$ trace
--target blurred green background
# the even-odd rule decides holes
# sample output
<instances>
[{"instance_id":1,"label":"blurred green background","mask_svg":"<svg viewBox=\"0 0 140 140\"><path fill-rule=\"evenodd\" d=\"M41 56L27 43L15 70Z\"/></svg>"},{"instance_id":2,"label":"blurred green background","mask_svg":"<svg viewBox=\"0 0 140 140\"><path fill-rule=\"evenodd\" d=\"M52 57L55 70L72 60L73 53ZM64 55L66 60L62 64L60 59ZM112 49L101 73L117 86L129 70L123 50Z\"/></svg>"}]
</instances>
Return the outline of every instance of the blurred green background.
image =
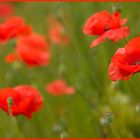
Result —
<instances>
[{"instance_id":1,"label":"blurred green background","mask_svg":"<svg viewBox=\"0 0 140 140\"><path fill-rule=\"evenodd\" d=\"M83 138L122 137L140 137L140 75L136 74L128 81L120 81L116 83L112 83L109 78L107 72L111 58L119 46L120 47L124 47L126 41L122 40L113 44L107 40L103 43L93 49L89 49L89 44L95 38L83 34L82 28L87 18L95 12L103 10L108 10L112 13L112 6L116 4L115 2L72 2L74 3L66 2L11 2L15 9L15 15L24 17L27 23L33 26L34 31L42 34L47 35L47 28L48 28L46 20L48 15L51 14L58 16L63 23L70 38L70 43L65 47L61 47L56 45L52 46L51 53L51 61L48 67L29 68L22 64L14 63L16 64L6 64L4 61L4 56L13 49L9 43L5 46L0 48L0 58L1 62L0 69L0 87L14 86L22 84L31 84L39 89L44 99L44 106L40 111L34 114L32 120L29 120L23 116L18 116L17 121L21 132L25 138L62 138L66 137L71 138ZM128 24L131 29L131 33L127 39L131 39L132 37L140 35L140 11L137 9L140 7L140 3L132 2L123 2L119 3L122 7L122 17L128 18ZM47 83L60 78L59 76L62 66L62 58L64 71L63 78L70 85L76 88L76 94L68 96L60 96L56 97L46 93L44 88ZM9 116L1 110L0 113L0 137L15 137ZM110 115L106 112L111 112L111 115Z\"/></svg>"}]
</instances>

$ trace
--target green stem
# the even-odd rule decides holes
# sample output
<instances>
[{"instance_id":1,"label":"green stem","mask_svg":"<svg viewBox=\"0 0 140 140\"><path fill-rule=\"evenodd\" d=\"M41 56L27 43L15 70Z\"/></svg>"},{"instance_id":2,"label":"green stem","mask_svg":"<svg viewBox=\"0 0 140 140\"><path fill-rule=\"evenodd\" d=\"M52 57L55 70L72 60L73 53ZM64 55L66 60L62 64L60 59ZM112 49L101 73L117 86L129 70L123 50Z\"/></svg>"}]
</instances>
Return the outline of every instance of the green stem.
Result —
<instances>
[{"instance_id":1,"label":"green stem","mask_svg":"<svg viewBox=\"0 0 140 140\"><path fill-rule=\"evenodd\" d=\"M120 138L120 137L118 133L115 129L112 123L111 126L112 131L116 137L116 138Z\"/></svg>"},{"instance_id":2,"label":"green stem","mask_svg":"<svg viewBox=\"0 0 140 140\"><path fill-rule=\"evenodd\" d=\"M9 109L9 113L11 121L12 127L11 127L14 132L12 133L14 133L14 137L21 138L22 138L22 136L19 130L16 118L13 116L10 106Z\"/></svg>"}]
</instances>

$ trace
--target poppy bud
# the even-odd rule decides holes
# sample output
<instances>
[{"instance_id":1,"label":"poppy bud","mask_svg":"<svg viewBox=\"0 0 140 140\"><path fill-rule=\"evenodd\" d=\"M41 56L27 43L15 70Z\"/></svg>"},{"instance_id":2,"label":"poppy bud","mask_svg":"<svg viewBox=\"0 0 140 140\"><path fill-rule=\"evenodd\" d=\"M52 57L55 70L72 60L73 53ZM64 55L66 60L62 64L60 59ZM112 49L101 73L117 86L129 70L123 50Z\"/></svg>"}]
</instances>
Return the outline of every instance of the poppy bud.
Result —
<instances>
[{"instance_id":1,"label":"poppy bud","mask_svg":"<svg viewBox=\"0 0 140 140\"><path fill-rule=\"evenodd\" d=\"M68 138L69 136L67 132L62 132L60 136L60 138Z\"/></svg>"},{"instance_id":2,"label":"poppy bud","mask_svg":"<svg viewBox=\"0 0 140 140\"><path fill-rule=\"evenodd\" d=\"M7 99L8 107L11 107L13 104L13 99L14 98L10 97Z\"/></svg>"},{"instance_id":3,"label":"poppy bud","mask_svg":"<svg viewBox=\"0 0 140 140\"><path fill-rule=\"evenodd\" d=\"M108 123L111 124L112 124L113 120L113 114L111 112L107 112L105 117Z\"/></svg>"},{"instance_id":4,"label":"poppy bud","mask_svg":"<svg viewBox=\"0 0 140 140\"><path fill-rule=\"evenodd\" d=\"M57 133L61 133L63 128L62 127L60 124L54 124L53 129L52 127L53 132Z\"/></svg>"},{"instance_id":5,"label":"poppy bud","mask_svg":"<svg viewBox=\"0 0 140 140\"><path fill-rule=\"evenodd\" d=\"M113 114L111 112L107 112L104 117L103 116L100 120L100 124L103 126L108 126L112 124L113 120Z\"/></svg>"},{"instance_id":6,"label":"poppy bud","mask_svg":"<svg viewBox=\"0 0 140 140\"><path fill-rule=\"evenodd\" d=\"M107 122L106 117L105 119L104 117L100 119L100 124L103 126L108 126L108 120Z\"/></svg>"},{"instance_id":7,"label":"poppy bud","mask_svg":"<svg viewBox=\"0 0 140 140\"><path fill-rule=\"evenodd\" d=\"M114 5L112 8L113 12L120 12L121 14L122 10L122 7L118 4Z\"/></svg>"},{"instance_id":8,"label":"poppy bud","mask_svg":"<svg viewBox=\"0 0 140 140\"><path fill-rule=\"evenodd\" d=\"M67 129L68 127L67 120L66 122L65 118L61 117L60 120L60 122L63 127L63 128Z\"/></svg>"}]
</instances>

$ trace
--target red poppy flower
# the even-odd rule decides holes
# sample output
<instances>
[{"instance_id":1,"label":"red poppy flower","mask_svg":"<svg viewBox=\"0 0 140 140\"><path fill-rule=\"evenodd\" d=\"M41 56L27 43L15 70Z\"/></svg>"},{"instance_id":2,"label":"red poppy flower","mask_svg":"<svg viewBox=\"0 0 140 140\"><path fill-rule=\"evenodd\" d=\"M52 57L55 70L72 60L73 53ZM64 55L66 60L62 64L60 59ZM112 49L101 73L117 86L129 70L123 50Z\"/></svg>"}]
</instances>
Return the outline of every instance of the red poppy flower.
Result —
<instances>
[{"instance_id":1,"label":"red poppy flower","mask_svg":"<svg viewBox=\"0 0 140 140\"><path fill-rule=\"evenodd\" d=\"M43 35L37 33L33 33L33 32L29 35L20 37L18 40L18 42L23 42L21 43L27 44L31 47L33 48L37 48L42 50L43 49L47 49L48 50L49 49L49 45L47 44L46 40Z\"/></svg>"},{"instance_id":2,"label":"red poppy flower","mask_svg":"<svg viewBox=\"0 0 140 140\"><path fill-rule=\"evenodd\" d=\"M25 24L24 19L19 17L12 17L8 19L4 22L5 23L0 24L0 40L2 41L6 41L19 35L26 35L30 34L32 30L31 26Z\"/></svg>"},{"instance_id":3,"label":"red poppy flower","mask_svg":"<svg viewBox=\"0 0 140 140\"><path fill-rule=\"evenodd\" d=\"M140 72L140 37L136 37L138 38L135 38L129 41L125 48L122 48L118 49L116 53L113 57L111 61L111 64L110 64L108 72L111 80L114 81L124 79L122 80L127 80L135 73Z\"/></svg>"},{"instance_id":4,"label":"red poppy flower","mask_svg":"<svg viewBox=\"0 0 140 140\"><path fill-rule=\"evenodd\" d=\"M96 13L89 18L86 22L83 28L83 32L86 34L91 35L96 35L100 37L96 39L91 43L90 48L91 46L91 48L97 45L102 42L106 39L108 39L114 42L115 42L127 37L129 34L129 27L122 27L127 21L127 19L120 19L120 14L119 12L115 12L112 14L111 14L107 11L103 11Z\"/></svg>"},{"instance_id":5,"label":"red poppy flower","mask_svg":"<svg viewBox=\"0 0 140 140\"><path fill-rule=\"evenodd\" d=\"M13 61L17 60L17 58L16 54L12 53L8 53L10 54L6 55L5 60L5 62L10 63L15 62Z\"/></svg>"},{"instance_id":6,"label":"red poppy flower","mask_svg":"<svg viewBox=\"0 0 140 140\"><path fill-rule=\"evenodd\" d=\"M1 4L0 5L0 18L6 18L12 15L14 11L14 10L11 4L5 3Z\"/></svg>"},{"instance_id":7,"label":"red poppy flower","mask_svg":"<svg viewBox=\"0 0 140 140\"><path fill-rule=\"evenodd\" d=\"M17 57L28 65L31 66L44 66L48 65L50 56L48 50L48 46L47 42L46 42L44 37L39 34L34 33L27 36L23 36L19 38L17 42L16 51Z\"/></svg>"},{"instance_id":8,"label":"red poppy flower","mask_svg":"<svg viewBox=\"0 0 140 140\"><path fill-rule=\"evenodd\" d=\"M48 33L49 31L49 37L52 43L58 45L67 45L69 43L69 39L68 35L67 35L63 24L61 23L63 22L61 22L57 19L52 16L49 16L48 20L49 26Z\"/></svg>"},{"instance_id":9,"label":"red poppy flower","mask_svg":"<svg viewBox=\"0 0 140 140\"><path fill-rule=\"evenodd\" d=\"M51 94L53 95L57 95L55 96L60 95L67 95L74 94L75 90L73 87L71 87L67 86L65 81L63 80L56 80L46 86L46 91Z\"/></svg>"},{"instance_id":10,"label":"red poppy flower","mask_svg":"<svg viewBox=\"0 0 140 140\"><path fill-rule=\"evenodd\" d=\"M43 102L43 100L40 94L36 89L31 86L26 85L22 85L14 88L4 88L0 89L0 108L9 114L8 101L9 98L12 98L13 102L10 109L13 116L21 115L25 115L27 117L31 119L32 118L32 114L33 112L37 112L41 107Z\"/></svg>"}]
</instances>

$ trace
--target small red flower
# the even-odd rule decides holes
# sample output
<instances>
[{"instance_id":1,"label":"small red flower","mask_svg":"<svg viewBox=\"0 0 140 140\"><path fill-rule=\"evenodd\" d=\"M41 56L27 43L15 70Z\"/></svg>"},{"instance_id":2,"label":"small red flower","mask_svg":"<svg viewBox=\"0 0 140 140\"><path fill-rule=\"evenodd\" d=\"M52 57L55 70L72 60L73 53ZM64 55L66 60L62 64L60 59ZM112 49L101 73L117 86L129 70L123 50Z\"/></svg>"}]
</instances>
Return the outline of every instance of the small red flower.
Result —
<instances>
[{"instance_id":1,"label":"small red flower","mask_svg":"<svg viewBox=\"0 0 140 140\"><path fill-rule=\"evenodd\" d=\"M48 45L45 39L42 35L34 33L28 36L24 36L20 37L17 41L16 51L17 57L25 63L30 66L44 66L48 65L50 56L48 50Z\"/></svg>"},{"instance_id":2,"label":"small red flower","mask_svg":"<svg viewBox=\"0 0 140 140\"><path fill-rule=\"evenodd\" d=\"M67 86L65 81L63 80L56 80L46 86L46 91L51 94L53 95L57 95L55 96L60 95L67 95L74 94L75 90L73 87L71 87Z\"/></svg>"},{"instance_id":3,"label":"small red flower","mask_svg":"<svg viewBox=\"0 0 140 140\"><path fill-rule=\"evenodd\" d=\"M5 60L5 62L10 63L15 62L13 61L17 60L17 58L16 54L12 53L8 53L10 54L6 55Z\"/></svg>"},{"instance_id":4,"label":"small red flower","mask_svg":"<svg viewBox=\"0 0 140 140\"><path fill-rule=\"evenodd\" d=\"M91 16L86 22L83 28L83 32L86 34L91 35L95 35L100 37L96 39L91 43L90 48L91 46L91 48L97 45L102 42L106 39L108 39L112 41L113 42L115 42L127 37L129 34L129 27L122 27L127 21L127 19L120 19L120 17L121 13L117 12L115 12L111 15L108 11L102 11L97 13L96 13Z\"/></svg>"},{"instance_id":5,"label":"small red flower","mask_svg":"<svg viewBox=\"0 0 140 140\"><path fill-rule=\"evenodd\" d=\"M0 18L6 18L12 15L14 11L14 10L11 4L5 3L1 4L0 5Z\"/></svg>"},{"instance_id":6,"label":"small red flower","mask_svg":"<svg viewBox=\"0 0 140 140\"><path fill-rule=\"evenodd\" d=\"M12 98L13 102L10 109L13 116L21 115L25 115L27 117L31 119L32 117L32 113L36 112L42 107L43 101L43 100L40 94L36 89L31 86L26 85L22 85L14 88L4 88L0 89L0 108L9 114L8 99L11 98Z\"/></svg>"},{"instance_id":7,"label":"small red flower","mask_svg":"<svg viewBox=\"0 0 140 140\"><path fill-rule=\"evenodd\" d=\"M128 80L134 73L140 72L140 37L137 37L133 39L128 42L128 44L124 47L126 48L119 48L116 53L113 57L111 61L111 64L110 64L108 72L111 80L113 81L122 80L120 79L124 80Z\"/></svg>"},{"instance_id":8,"label":"small red flower","mask_svg":"<svg viewBox=\"0 0 140 140\"><path fill-rule=\"evenodd\" d=\"M5 23L0 24L0 40L5 42L6 41L7 41L12 38L14 38L20 35L26 35L30 34L32 30L31 26L25 24L24 19L20 17L12 17L8 19L4 22Z\"/></svg>"},{"instance_id":9,"label":"small red flower","mask_svg":"<svg viewBox=\"0 0 140 140\"><path fill-rule=\"evenodd\" d=\"M67 45L69 43L69 39L68 35L67 35L63 24L61 23L63 22L61 22L57 19L52 16L49 16L48 19L49 27L48 31L49 33L49 37L52 43L58 45Z\"/></svg>"}]
</instances>

